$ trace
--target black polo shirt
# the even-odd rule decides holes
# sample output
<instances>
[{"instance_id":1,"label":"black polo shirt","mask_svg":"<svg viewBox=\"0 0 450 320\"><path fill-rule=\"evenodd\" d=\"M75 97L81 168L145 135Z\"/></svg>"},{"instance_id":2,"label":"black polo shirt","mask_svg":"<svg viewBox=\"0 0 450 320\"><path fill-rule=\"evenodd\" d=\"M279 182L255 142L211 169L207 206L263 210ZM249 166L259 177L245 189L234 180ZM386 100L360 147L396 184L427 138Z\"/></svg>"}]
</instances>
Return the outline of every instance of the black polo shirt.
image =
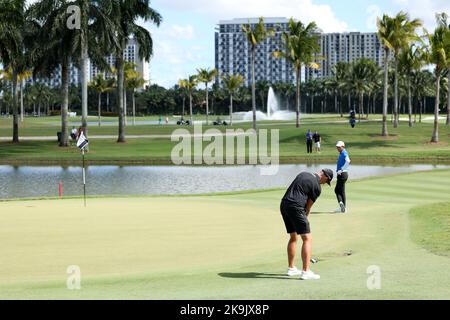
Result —
<instances>
[{"instance_id":1,"label":"black polo shirt","mask_svg":"<svg viewBox=\"0 0 450 320\"><path fill-rule=\"evenodd\" d=\"M284 202L292 206L299 208L306 208L307 200L311 199L314 203L320 195L321 191L320 179L318 175L313 173L307 172L301 172L295 179L291 184L287 190L282 200Z\"/></svg>"}]
</instances>

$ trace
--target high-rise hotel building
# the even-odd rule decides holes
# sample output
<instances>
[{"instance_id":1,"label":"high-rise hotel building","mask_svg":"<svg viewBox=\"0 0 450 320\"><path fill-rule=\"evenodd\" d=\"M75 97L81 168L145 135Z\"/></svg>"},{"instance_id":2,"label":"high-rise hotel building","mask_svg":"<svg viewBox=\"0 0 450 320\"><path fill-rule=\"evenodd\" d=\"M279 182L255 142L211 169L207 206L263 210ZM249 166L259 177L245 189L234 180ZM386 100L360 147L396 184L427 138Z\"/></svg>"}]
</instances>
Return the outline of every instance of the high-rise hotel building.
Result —
<instances>
[{"instance_id":1,"label":"high-rise hotel building","mask_svg":"<svg viewBox=\"0 0 450 320\"><path fill-rule=\"evenodd\" d=\"M215 38L215 68L220 72L217 81L221 82L221 77L226 74L239 74L245 77L245 85L250 86L252 81L251 68L251 46L247 40L245 33L242 30L243 25L250 24L254 26L260 21L257 18L245 19L237 19L220 21L216 29ZM294 72L292 66L283 59L278 59L273 57L272 52L282 50L284 47L282 39L282 32L288 30L288 19L284 18L264 18L266 28L273 28L275 31L275 36L267 39L257 46L255 61L255 81L265 80L271 83L284 82L294 82L295 78Z\"/></svg>"}]
</instances>

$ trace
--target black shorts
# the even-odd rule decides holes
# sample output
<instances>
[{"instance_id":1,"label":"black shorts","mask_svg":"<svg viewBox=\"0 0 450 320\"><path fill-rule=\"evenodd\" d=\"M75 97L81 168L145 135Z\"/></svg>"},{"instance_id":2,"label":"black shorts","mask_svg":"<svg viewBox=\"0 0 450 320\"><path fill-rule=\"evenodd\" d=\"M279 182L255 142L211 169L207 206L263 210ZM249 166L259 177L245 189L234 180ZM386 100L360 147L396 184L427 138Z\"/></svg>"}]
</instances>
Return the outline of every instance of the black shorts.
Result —
<instances>
[{"instance_id":1,"label":"black shorts","mask_svg":"<svg viewBox=\"0 0 450 320\"><path fill-rule=\"evenodd\" d=\"M280 207L281 214L283 218L285 225L287 233L291 233L295 232L300 235L306 234L310 234L310 225L304 209L293 206L286 202L282 201Z\"/></svg>"}]
</instances>

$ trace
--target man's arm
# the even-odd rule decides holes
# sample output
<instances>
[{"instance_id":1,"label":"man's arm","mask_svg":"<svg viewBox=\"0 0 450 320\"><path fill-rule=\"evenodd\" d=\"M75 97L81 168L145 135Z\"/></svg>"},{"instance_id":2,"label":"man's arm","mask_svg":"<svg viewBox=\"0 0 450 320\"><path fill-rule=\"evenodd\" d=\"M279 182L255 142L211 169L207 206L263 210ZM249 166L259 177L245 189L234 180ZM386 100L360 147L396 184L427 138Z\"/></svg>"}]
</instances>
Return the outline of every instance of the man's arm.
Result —
<instances>
[{"instance_id":1,"label":"man's arm","mask_svg":"<svg viewBox=\"0 0 450 320\"><path fill-rule=\"evenodd\" d=\"M310 199L308 199L307 204L305 210L306 208L306 215L309 216L311 207L313 206L314 202Z\"/></svg>"}]
</instances>

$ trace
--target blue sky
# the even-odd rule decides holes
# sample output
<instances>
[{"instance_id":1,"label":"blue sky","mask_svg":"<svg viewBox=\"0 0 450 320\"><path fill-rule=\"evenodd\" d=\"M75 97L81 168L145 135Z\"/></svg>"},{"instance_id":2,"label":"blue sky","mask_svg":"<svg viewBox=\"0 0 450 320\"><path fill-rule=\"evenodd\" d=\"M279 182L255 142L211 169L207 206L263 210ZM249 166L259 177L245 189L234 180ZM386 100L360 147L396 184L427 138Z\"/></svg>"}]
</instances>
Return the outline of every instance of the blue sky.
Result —
<instances>
[{"instance_id":1,"label":"blue sky","mask_svg":"<svg viewBox=\"0 0 450 320\"><path fill-rule=\"evenodd\" d=\"M172 0L153 0L150 5L162 14L164 20L159 29L151 25L145 25L152 33L154 41L154 56L151 60L151 82L167 87L172 87L179 79L195 73L197 68L214 68L214 29L219 20L236 18L265 16L295 18L307 23L313 20L326 32L339 31L376 31L375 18L385 13L393 15L401 10L408 11L412 18L419 18L423 20L426 27L431 31L434 27L434 13L439 12L446 12L450 15L450 0L381 0L377 1L365 0L341 0L337 1L323 0Z\"/></svg>"}]
</instances>

